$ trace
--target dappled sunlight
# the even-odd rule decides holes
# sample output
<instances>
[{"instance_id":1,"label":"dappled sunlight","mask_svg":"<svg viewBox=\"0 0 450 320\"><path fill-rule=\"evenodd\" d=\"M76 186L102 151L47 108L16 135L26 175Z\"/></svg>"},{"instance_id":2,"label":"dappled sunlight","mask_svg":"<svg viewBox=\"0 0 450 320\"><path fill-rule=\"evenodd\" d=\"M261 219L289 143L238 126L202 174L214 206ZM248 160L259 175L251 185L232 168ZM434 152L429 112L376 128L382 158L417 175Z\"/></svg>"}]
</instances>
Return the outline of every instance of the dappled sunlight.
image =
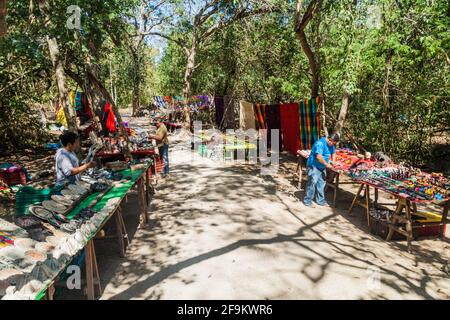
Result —
<instances>
[{"instance_id":1,"label":"dappled sunlight","mask_svg":"<svg viewBox=\"0 0 450 320\"><path fill-rule=\"evenodd\" d=\"M120 265L106 288L103 299L222 299L329 299L348 299L437 298L450 296L448 279L443 279L437 264L445 259L435 252L422 249L419 242L416 256L403 251L401 244L395 242L389 243L370 234L361 217L365 217L358 208L354 217L349 217L344 209L306 209L299 204L298 198L290 193L277 190L276 181L258 175L258 166L205 163L204 159L196 155L191 163L178 163L174 158L173 176L159 186L152 204L152 219L159 222L154 227L139 231L127 253L127 264ZM372 270L378 270L380 279L380 288L367 287ZM432 269L425 261L437 260Z\"/></svg>"}]
</instances>

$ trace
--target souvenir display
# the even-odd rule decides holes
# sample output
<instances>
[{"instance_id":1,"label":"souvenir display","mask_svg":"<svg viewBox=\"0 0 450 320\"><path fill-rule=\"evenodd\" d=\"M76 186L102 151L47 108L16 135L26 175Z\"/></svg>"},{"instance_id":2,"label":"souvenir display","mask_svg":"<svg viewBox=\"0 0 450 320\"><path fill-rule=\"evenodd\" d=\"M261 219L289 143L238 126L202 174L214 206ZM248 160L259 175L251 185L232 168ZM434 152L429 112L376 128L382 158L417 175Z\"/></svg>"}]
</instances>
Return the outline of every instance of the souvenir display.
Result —
<instances>
[{"instance_id":1,"label":"souvenir display","mask_svg":"<svg viewBox=\"0 0 450 320\"><path fill-rule=\"evenodd\" d=\"M36 242L35 249L38 251L47 254L54 250L56 246L48 242L38 242L37 244Z\"/></svg>"},{"instance_id":2,"label":"souvenir display","mask_svg":"<svg viewBox=\"0 0 450 320\"><path fill-rule=\"evenodd\" d=\"M51 199L57 203L58 203L67 207L69 207L71 206L73 202L71 200L64 196L60 195L53 195L52 194Z\"/></svg>"},{"instance_id":3,"label":"souvenir display","mask_svg":"<svg viewBox=\"0 0 450 320\"><path fill-rule=\"evenodd\" d=\"M67 207L52 200L42 201L42 206L46 209L52 212L57 213L64 213L67 211Z\"/></svg>"},{"instance_id":4,"label":"souvenir display","mask_svg":"<svg viewBox=\"0 0 450 320\"><path fill-rule=\"evenodd\" d=\"M59 221L64 223L68 223L69 221L66 216L65 216L61 214L54 214L54 217Z\"/></svg>"},{"instance_id":5,"label":"souvenir display","mask_svg":"<svg viewBox=\"0 0 450 320\"><path fill-rule=\"evenodd\" d=\"M36 299L38 294L45 291L46 287L72 260L76 254L85 247L87 243L112 213L122 199L125 193L112 199L108 199L99 212L93 209L94 205L102 198L109 189L114 188L123 192L110 180L122 180L123 174L101 169L94 169L90 175L84 175L81 180L61 190L61 195L51 195L50 200L45 200L38 204L29 205L29 215L17 216L12 224L0 219L0 299L8 300L13 299ZM82 196L92 192L97 192L101 194L91 197L85 198L88 206L73 217L70 212L78 206ZM111 166L117 169L121 166L128 163L118 163ZM121 187L132 187L124 179ZM146 168L141 166L141 170Z\"/></svg>"},{"instance_id":6,"label":"souvenir display","mask_svg":"<svg viewBox=\"0 0 450 320\"><path fill-rule=\"evenodd\" d=\"M77 194L82 195L86 193L89 190L81 186L74 184L72 184L68 186L68 189L72 191Z\"/></svg>"},{"instance_id":7,"label":"souvenir display","mask_svg":"<svg viewBox=\"0 0 450 320\"><path fill-rule=\"evenodd\" d=\"M79 195L73 191L69 189L63 189L61 192L62 195L69 199L73 199L72 200L79 198Z\"/></svg>"},{"instance_id":8,"label":"souvenir display","mask_svg":"<svg viewBox=\"0 0 450 320\"><path fill-rule=\"evenodd\" d=\"M95 182L91 187L92 192L103 192L107 190L110 186L108 183L99 182Z\"/></svg>"},{"instance_id":9,"label":"souvenir display","mask_svg":"<svg viewBox=\"0 0 450 320\"><path fill-rule=\"evenodd\" d=\"M41 206L35 205L31 205L29 209L29 212L35 216L45 221L47 221L53 217L53 213L47 209Z\"/></svg>"},{"instance_id":10,"label":"souvenir display","mask_svg":"<svg viewBox=\"0 0 450 320\"><path fill-rule=\"evenodd\" d=\"M19 248L27 250L29 249L33 249L38 242L32 239L26 238L19 238L14 241L14 245L18 247Z\"/></svg>"},{"instance_id":11,"label":"souvenir display","mask_svg":"<svg viewBox=\"0 0 450 320\"><path fill-rule=\"evenodd\" d=\"M40 219L33 215L27 215L23 216L17 217L13 220L15 221L16 225L24 229L38 228L42 226L41 221Z\"/></svg>"},{"instance_id":12,"label":"souvenir display","mask_svg":"<svg viewBox=\"0 0 450 320\"><path fill-rule=\"evenodd\" d=\"M3 247L10 246L15 244L15 241L13 236L5 232L0 231L0 249Z\"/></svg>"}]
</instances>

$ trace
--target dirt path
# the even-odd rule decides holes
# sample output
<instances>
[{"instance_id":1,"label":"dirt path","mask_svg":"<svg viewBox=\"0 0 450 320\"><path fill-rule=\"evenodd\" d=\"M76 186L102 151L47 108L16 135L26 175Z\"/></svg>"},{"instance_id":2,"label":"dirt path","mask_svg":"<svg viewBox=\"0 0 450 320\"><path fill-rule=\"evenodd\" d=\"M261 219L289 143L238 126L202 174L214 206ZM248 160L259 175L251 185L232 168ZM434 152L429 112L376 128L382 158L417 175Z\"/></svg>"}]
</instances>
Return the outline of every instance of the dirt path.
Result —
<instances>
[{"instance_id":1,"label":"dirt path","mask_svg":"<svg viewBox=\"0 0 450 320\"><path fill-rule=\"evenodd\" d=\"M417 299L450 298L450 278L440 269L450 253L448 240L425 240L414 243L415 254L406 254L404 242L388 243L369 234L365 225L363 211L357 211L356 217L349 217L346 213L352 194L343 193L337 209L309 209L300 204L298 192L283 178L263 178L259 176L259 166L253 165L223 164L199 157L191 152L188 143L178 144L170 150L172 176L159 186L152 204L152 224L146 229L137 231L124 259L115 258L116 268L106 268L99 257L103 278L108 279L102 299Z\"/></svg>"}]
</instances>

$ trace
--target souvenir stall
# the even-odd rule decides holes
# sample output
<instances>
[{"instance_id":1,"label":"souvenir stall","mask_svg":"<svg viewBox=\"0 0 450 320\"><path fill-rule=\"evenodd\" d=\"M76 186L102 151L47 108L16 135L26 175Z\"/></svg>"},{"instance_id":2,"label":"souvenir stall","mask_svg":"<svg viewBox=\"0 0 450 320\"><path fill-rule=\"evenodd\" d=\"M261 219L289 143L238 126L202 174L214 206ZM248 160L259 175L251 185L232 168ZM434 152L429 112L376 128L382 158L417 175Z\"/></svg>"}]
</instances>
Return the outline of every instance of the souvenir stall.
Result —
<instances>
[{"instance_id":1,"label":"souvenir stall","mask_svg":"<svg viewBox=\"0 0 450 320\"><path fill-rule=\"evenodd\" d=\"M371 167L375 165L375 161L371 159L371 155L369 153L365 155L355 154L350 149L338 149L336 152L336 162L332 170L327 170L327 187L328 187L334 190L333 197L333 206L336 207L337 196L340 185L351 184L355 184L353 180L343 182L342 175L349 176L350 169L355 170ZM298 189L301 190L302 186L303 172L306 167L306 162L310 155L311 150L299 150L297 153L298 159L295 177L298 181ZM377 165L385 165L380 163Z\"/></svg>"},{"instance_id":2,"label":"souvenir stall","mask_svg":"<svg viewBox=\"0 0 450 320\"><path fill-rule=\"evenodd\" d=\"M67 186L61 190L49 190L46 195L49 200L40 201L44 198L35 198L23 215L16 216L13 224L0 219L0 298L5 299L51 299L57 282L76 255L84 248L85 252L87 294L89 299L95 299L95 288L100 295L101 290L93 240L107 222L113 218L116 224L118 245L121 256L125 256L125 248L129 241L122 215L121 204L127 193L134 185L138 188L141 223L145 224L148 220L147 211L148 200L146 186L147 173L149 162L131 166L122 170L90 169L76 184Z\"/></svg>"},{"instance_id":3,"label":"souvenir stall","mask_svg":"<svg viewBox=\"0 0 450 320\"><path fill-rule=\"evenodd\" d=\"M392 167L383 169L375 168L350 173L351 178L360 184L360 188L354 198L349 210L350 214L355 205L360 205L367 209L367 222L370 228L382 236L387 229L386 241L393 240L394 235L406 237L409 251L411 250L411 241L415 238L421 236L435 236L444 237L446 226L450 222L447 218L450 205L450 181L441 174L434 173L430 174L415 168L393 165ZM378 211L378 190L380 190L395 197L396 201L394 211L384 210ZM418 204L431 204L440 211L436 213L427 211L419 211ZM374 208L371 207L370 194L370 187L374 188L375 192ZM362 190L365 190L365 201L361 204L359 200ZM372 226L379 223L381 226ZM382 228L376 231L375 227Z\"/></svg>"},{"instance_id":4,"label":"souvenir stall","mask_svg":"<svg viewBox=\"0 0 450 320\"><path fill-rule=\"evenodd\" d=\"M216 160L223 160L248 159L252 151L256 157L257 144L235 134L224 134L219 131L211 132L201 131L192 135L191 149L198 152L202 156ZM252 140L256 143L256 137Z\"/></svg>"},{"instance_id":5,"label":"souvenir stall","mask_svg":"<svg viewBox=\"0 0 450 320\"><path fill-rule=\"evenodd\" d=\"M359 188L349 209L350 214L356 205L362 206L366 211L368 226L372 232L384 237L389 241L400 236L406 237L408 242L408 250L411 246L411 242L415 237L424 236L443 236L445 232L445 225L450 222L447 218L450 204L450 181L441 174L434 173L430 174L423 172L419 169L400 165L393 163L388 157L381 153L369 154L357 154L348 149L337 149L336 154L336 160L332 169L327 171L328 180L327 185L332 186L334 190L333 202L335 206L337 192L341 184L360 184ZM299 155L300 162L298 167L299 175L301 182L303 165L310 155L311 150L300 150ZM380 190L395 197L396 202L389 204L378 203ZM440 213L418 211L418 204L431 204L440 209ZM384 209L381 205L393 205L397 208L393 211ZM370 188L374 188L374 199L373 204L370 198ZM342 174L350 180L344 182L339 179ZM365 200L360 201L363 191Z\"/></svg>"},{"instance_id":6,"label":"souvenir stall","mask_svg":"<svg viewBox=\"0 0 450 320\"><path fill-rule=\"evenodd\" d=\"M107 238L117 238L120 256L124 256L126 247L129 241L122 214L121 204L132 187L137 189L140 212L140 226L144 226L148 221L147 207L153 190L150 181L153 157L157 154L148 140L145 132L136 133L131 137L133 158L122 161L97 161L100 165L86 171L77 183L59 188L37 189L27 186L19 190L16 199L16 215L13 223L0 219L0 299L51 299L59 279L65 275L65 270L80 251L84 249L85 253L87 295L89 299L95 299L95 288L100 295L101 289L93 239L105 238L101 231L104 225L111 220L116 224L116 234ZM121 153L123 145L111 143L107 138L98 137L91 131L90 138L92 144L83 163L98 159L106 152Z\"/></svg>"}]
</instances>

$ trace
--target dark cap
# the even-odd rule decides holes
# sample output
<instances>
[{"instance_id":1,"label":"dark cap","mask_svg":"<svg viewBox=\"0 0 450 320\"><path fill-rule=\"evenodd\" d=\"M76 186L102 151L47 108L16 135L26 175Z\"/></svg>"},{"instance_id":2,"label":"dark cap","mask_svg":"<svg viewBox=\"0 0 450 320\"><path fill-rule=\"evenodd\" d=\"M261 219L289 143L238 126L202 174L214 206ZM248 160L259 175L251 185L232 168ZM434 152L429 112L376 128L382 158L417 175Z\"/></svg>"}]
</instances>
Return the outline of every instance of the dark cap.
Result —
<instances>
[{"instance_id":1,"label":"dark cap","mask_svg":"<svg viewBox=\"0 0 450 320\"><path fill-rule=\"evenodd\" d=\"M335 132L331 134L327 137L334 142L338 142L340 141L340 137L339 133Z\"/></svg>"}]
</instances>

